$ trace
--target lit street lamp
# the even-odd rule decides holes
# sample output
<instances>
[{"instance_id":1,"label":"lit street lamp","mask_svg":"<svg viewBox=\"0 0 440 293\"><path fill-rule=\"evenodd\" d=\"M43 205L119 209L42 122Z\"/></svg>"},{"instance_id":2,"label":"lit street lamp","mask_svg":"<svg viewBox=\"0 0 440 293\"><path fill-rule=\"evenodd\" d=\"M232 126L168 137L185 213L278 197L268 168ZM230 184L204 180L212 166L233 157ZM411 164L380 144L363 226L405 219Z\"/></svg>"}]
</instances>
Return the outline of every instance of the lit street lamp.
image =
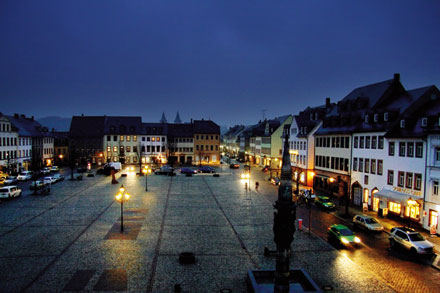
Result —
<instances>
[{"instance_id":1,"label":"lit street lamp","mask_svg":"<svg viewBox=\"0 0 440 293\"><path fill-rule=\"evenodd\" d=\"M116 200L121 203L121 232L123 232L124 231L123 226L123 205L124 201L128 201L130 197L130 195L129 194L125 192L125 189L122 184L119 190L119 192L115 197Z\"/></svg>"},{"instance_id":2,"label":"lit street lamp","mask_svg":"<svg viewBox=\"0 0 440 293\"><path fill-rule=\"evenodd\" d=\"M145 166L143 170L141 171L144 173L146 180L146 187L145 191L148 191L148 175L151 174L152 170L146 166Z\"/></svg>"}]
</instances>

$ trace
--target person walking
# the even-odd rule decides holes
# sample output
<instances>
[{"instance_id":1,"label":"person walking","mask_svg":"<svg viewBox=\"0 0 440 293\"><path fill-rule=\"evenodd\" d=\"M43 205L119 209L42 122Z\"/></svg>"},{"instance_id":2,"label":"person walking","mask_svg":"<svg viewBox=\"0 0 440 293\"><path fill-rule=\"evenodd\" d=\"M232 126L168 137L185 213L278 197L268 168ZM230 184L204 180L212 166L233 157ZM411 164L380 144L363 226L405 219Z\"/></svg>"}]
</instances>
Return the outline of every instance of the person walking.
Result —
<instances>
[{"instance_id":1,"label":"person walking","mask_svg":"<svg viewBox=\"0 0 440 293\"><path fill-rule=\"evenodd\" d=\"M255 184L255 188L257 192L259 187L259 182L257 181Z\"/></svg>"}]
</instances>

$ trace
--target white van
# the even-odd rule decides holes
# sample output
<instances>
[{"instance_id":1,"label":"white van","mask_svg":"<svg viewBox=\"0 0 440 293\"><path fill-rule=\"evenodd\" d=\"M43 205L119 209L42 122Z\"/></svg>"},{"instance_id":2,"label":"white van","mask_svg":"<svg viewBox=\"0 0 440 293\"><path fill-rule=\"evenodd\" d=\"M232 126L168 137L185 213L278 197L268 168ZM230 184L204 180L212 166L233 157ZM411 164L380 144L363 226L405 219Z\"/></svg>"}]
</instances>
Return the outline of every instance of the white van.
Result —
<instances>
[{"instance_id":1,"label":"white van","mask_svg":"<svg viewBox=\"0 0 440 293\"><path fill-rule=\"evenodd\" d=\"M109 162L108 165L109 167L113 167L116 171L120 171L122 168L122 164L119 162Z\"/></svg>"}]
</instances>

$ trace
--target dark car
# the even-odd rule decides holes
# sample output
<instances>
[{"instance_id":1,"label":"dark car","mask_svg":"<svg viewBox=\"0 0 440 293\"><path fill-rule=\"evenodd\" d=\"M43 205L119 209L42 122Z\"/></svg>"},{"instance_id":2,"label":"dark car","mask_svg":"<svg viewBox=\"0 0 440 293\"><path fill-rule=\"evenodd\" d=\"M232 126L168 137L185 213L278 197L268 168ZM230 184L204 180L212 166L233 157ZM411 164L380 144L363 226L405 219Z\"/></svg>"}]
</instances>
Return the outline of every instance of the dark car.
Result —
<instances>
[{"instance_id":1,"label":"dark car","mask_svg":"<svg viewBox=\"0 0 440 293\"><path fill-rule=\"evenodd\" d=\"M174 169L173 167L166 165L164 166L163 166L159 169L154 171L154 174L157 175L169 175L173 173Z\"/></svg>"},{"instance_id":2,"label":"dark car","mask_svg":"<svg viewBox=\"0 0 440 293\"><path fill-rule=\"evenodd\" d=\"M111 174L111 170L115 170L115 168L108 165L103 166L105 167L100 168L96 171L96 175L97 174L108 176Z\"/></svg>"},{"instance_id":3,"label":"dark car","mask_svg":"<svg viewBox=\"0 0 440 293\"><path fill-rule=\"evenodd\" d=\"M276 185L274 186L279 186L281 182L279 178L277 177L272 177L270 180L271 184Z\"/></svg>"},{"instance_id":4,"label":"dark car","mask_svg":"<svg viewBox=\"0 0 440 293\"><path fill-rule=\"evenodd\" d=\"M197 171L191 168L183 167L185 168L181 168L180 171L183 174L187 174L188 176L188 174L192 175L193 174L197 174Z\"/></svg>"},{"instance_id":5,"label":"dark car","mask_svg":"<svg viewBox=\"0 0 440 293\"><path fill-rule=\"evenodd\" d=\"M77 173L83 173L87 171L88 170L84 167L78 167L77 169Z\"/></svg>"},{"instance_id":6,"label":"dark car","mask_svg":"<svg viewBox=\"0 0 440 293\"><path fill-rule=\"evenodd\" d=\"M239 169L240 165L236 163L237 164L230 164L229 168L230 167L232 169Z\"/></svg>"},{"instance_id":7,"label":"dark car","mask_svg":"<svg viewBox=\"0 0 440 293\"><path fill-rule=\"evenodd\" d=\"M203 166L199 168L198 171L200 173L215 173L215 168L214 168L210 166Z\"/></svg>"},{"instance_id":8,"label":"dark car","mask_svg":"<svg viewBox=\"0 0 440 293\"><path fill-rule=\"evenodd\" d=\"M3 185L7 186L10 185L16 185L18 184L18 180L16 176L9 176L9 178L5 179L4 178Z\"/></svg>"}]
</instances>

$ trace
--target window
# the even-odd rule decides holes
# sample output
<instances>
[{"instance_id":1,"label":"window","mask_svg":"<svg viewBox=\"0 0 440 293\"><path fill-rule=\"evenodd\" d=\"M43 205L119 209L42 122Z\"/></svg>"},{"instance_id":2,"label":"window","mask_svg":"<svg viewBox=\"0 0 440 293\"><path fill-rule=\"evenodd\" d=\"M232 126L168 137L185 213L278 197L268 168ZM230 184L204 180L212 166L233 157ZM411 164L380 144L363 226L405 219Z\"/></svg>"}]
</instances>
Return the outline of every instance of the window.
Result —
<instances>
[{"instance_id":1,"label":"window","mask_svg":"<svg viewBox=\"0 0 440 293\"><path fill-rule=\"evenodd\" d=\"M137 152L138 151L137 146L133 146L133 152Z\"/></svg>"},{"instance_id":2,"label":"window","mask_svg":"<svg viewBox=\"0 0 440 293\"><path fill-rule=\"evenodd\" d=\"M423 157L423 143L421 142L417 142L416 145L416 157L421 158Z\"/></svg>"},{"instance_id":3,"label":"window","mask_svg":"<svg viewBox=\"0 0 440 293\"><path fill-rule=\"evenodd\" d=\"M407 145L407 156L409 157L413 157L414 155L414 143L412 142L408 142Z\"/></svg>"},{"instance_id":4,"label":"window","mask_svg":"<svg viewBox=\"0 0 440 293\"><path fill-rule=\"evenodd\" d=\"M358 136L357 136L355 137L354 138L354 148L358 148Z\"/></svg>"},{"instance_id":5,"label":"window","mask_svg":"<svg viewBox=\"0 0 440 293\"><path fill-rule=\"evenodd\" d=\"M147 142L150 142L151 138L149 137L147 137Z\"/></svg>"},{"instance_id":6,"label":"window","mask_svg":"<svg viewBox=\"0 0 440 293\"><path fill-rule=\"evenodd\" d=\"M131 136L126 136L126 140L127 142L131 141Z\"/></svg>"},{"instance_id":7,"label":"window","mask_svg":"<svg viewBox=\"0 0 440 293\"><path fill-rule=\"evenodd\" d=\"M204 146L202 144L200 147L202 151L204 150Z\"/></svg>"},{"instance_id":8,"label":"window","mask_svg":"<svg viewBox=\"0 0 440 293\"><path fill-rule=\"evenodd\" d=\"M365 148L368 149L370 148L370 138L371 140L370 136L366 136Z\"/></svg>"},{"instance_id":9,"label":"window","mask_svg":"<svg viewBox=\"0 0 440 293\"><path fill-rule=\"evenodd\" d=\"M383 173L383 160L378 160L377 163L377 173L378 175L382 175Z\"/></svg>"},{"instance_id":10,"label":"window","mask_svg":"<svg viewBox=\"0 0 440 293\"><path fill-rule=\"evenodd\" d=\"M388 170L387 182L389 185L393 185L394 177L394 171L392 170Z\"/></svg>"},{"instance_id":11,"label":"window","mask_svg":"<svg viewBox=\"0 0 440 293\"><path fill-rule=\"evenodd\" d=\"M364 184L366 184L367 186L368 182L368 178L369 180L368 175L365 175L364 178Z\"/></svg>"},{"instance_id":12,"label":"window","mask_svg":"<svg viewBox=\"0 0 440 293\"><path fill-rule=\"evenodd\" d=\"M388 117L389 115L387 111L385 114L384 112L384 121L387 122L388 121Z\"/></svg>"},{"instance_id":13,"label":"window","mask_svg":"<svg viewBox=\"0 0 440 293\"><path fill-rule=\"evenodd\" d=\"M137 135L133 136L133 142L137 142L137 136L135 136Z\"/></svg>"},{"instance_id":14,"label":"window","mask_svg":"<svg viewBox=\"0 0 440 293\"><path fill-rule=\"evenodd\" d=\"M414 185L414 189L417 190L421 190L422 176L422 174L416 174L418 173L414 174L415 180Z\"/></svg>"},{"instance_id":15,"label":"window","mask_svg":"<svg viewBox=\"0 0 440 293\"><path fill-rule=\"evenodd\" d=\"M364 163L363 158L359 158L359 172L363 172L363 165Z\"/></svg>"},{"instance_id":16,"label":"window","mask_svg":"<svg viewBox=\"0 0 440 293\"><path fill-rule=\"evenodd\" d=\"M142 137L142 141L145 141L145 137Z\"/></svg>"},{"instance_id":17,"label":"window","mask_svg":"<svg viewBox=\"0 0 440 293\"><path fill-rule=\"evenodd\" d=\"M377 147L377 136L372 136L372 142L371 147L372 149L376 149Z\"/></svg>"},{"instance_id":18,"label":"window","mask_svg":"<svg viewBox=\"0 0 440 293\"><path fill-rule=\"evenodd\" d=\"M413 173L406 173L406 188L408 188L412 189L413 187Z\"/></svg>"},{"instance_id":19,"label":"window","mask_svg":"<svg viewBox=\"0 0 440 293\"><path fill-rule=\"evenodd\" d=\"M426 127L428 123L428 120L425 116L424 119L423 117L421 121L422 127Z\"/></svg>"},{"instance_id":20,"label":"window","mask_svg":"<svg viewBox=\"0 0 440 293\"><path fill-rule=\"evenodd\" d=\"M156 137L156 141L159 142L160 142L160 137Z\"/></svg>"},{"instance_id":21,"label":"window","mask_svg":"<svg viewBox=\"0 0 440 293\"><path fill-rule=\"evenodd\" d=\"M389 202L389 211L395 213L400 214L401 212L401 205L394 202ZM406 237L405 233L403 236L405 236ZM396 233L399 232L398 230Z\"/></svg>"},{"instance_id":22,"label":"window","mask_svg":"<svg viewBox=\"0 0 440 293\"><path fill-rule=\"evenodd\" d=\"M367 113L365 116L365 123L368 123L369 121L369 116Z\"/></svg>"},{"instance_id":23,"label":"window","mask_svg":"<svg viewBox=\"0 0 440 293\"><path fill-rule=\"evenodd\" d=\"M107 152L110 152L111 151L111 147L109 146L107 146Z\"/></svg>"},{"instance_id":24,"label":"window","mask_svg":"<svg viewBox=\"0 0 440 293\"><path fill-rule=\"evenodd\" d=\"M374 122L378 122L379 119L378 118L379 114L374 114Z\"/></svg>"},{"instance_id":25,"label":"window","mask_svg":"<svg viewBox=\"0 0 440 293\"><path fill-rule=\"evenodd\" d=\"M151 141L154 142L155 142L155 137L151 137Z\"/></svg>"},{"instance_id":26,"label":"window","mask_svg":"<svg viewBox=\"0 0 440 293\"><path fill-rule=\"evenodd\" d=\"M113 152L117 152L117 147L115 145L113 148Z\"/></svg>"},{"instance_id":27,"label":"window","mask_svg":"<svg viewBox=\"0 0 440 293\"><path fill-rule=\"evenodd\" d=\"M213 151L213 145L211 145L210 148L211 151Z\"/></svg>"},{"instance_id":28,"label":"window","mask_svg":"<svg viewBox=\"0 0 440 293\"><path fill-rule=\"evenodd\" d=\"M131 147L129 146L126 147L126 152L130 152L131 151Z\"/></svg>"},{"instance_id":29,"label":"window","mask_svg":"<svg viewBox=\"0 0 440 293\"><path fill-rule=\"evenodd\" d=\"M381 149L383 149L384 145L384 138L385 137L381 136L379 138L378 148Z\"/></svg>"},{"instance_id":30,"label":"window","mask_svg":"<svg viewBox=\"0 0 440 293\"><path fill-rule=\"evenodd\" d=\"M399 142L399 156L403 157L404 155L405 157L405 143L403 142Z\"/></svg>"},{"instance_id":31,"label":"window","mask_svg":"<svg viewBox=\"0 0 440 293\"><path fill-rule=\"evenodd\" d=\"M436 148L435 149L435 161L438 162L440 161L440 148L438 147Z\"/></svg>"},{"instance_id":32,"label":"window","mask_svg":"<svg viewBox=\"0 0 440 293\"><path fill-rule=\"evenodd\" d=\"M400 120L400 128L405 128L405 120Z\"/></svg>"},{"instance_id":33,"label":"window","mask_svg":"<svg viewBox=\"0 0 440 293\"><path fill-rule=\"evenodd\" d=\"M160 145L156 146L156 152L160 152L160 146L158 146Z\"/></svg>"},{"instance_id":34,"label":"window","mask_svg":"<svg viewBox=\"0 0 440 293\"><path fill-rule=\"evenodd\" d=\"M371 159L371 169L370 167L371 174L375 174L376 172L376 161L375 159Z\"/></svg>"},{"instance_id":35,"label":"window","mask_svg":"<svg viewBox=\"0 0 440 293\"><path fill-rule=\"evenodd\" d=\"M400 187L404 187L404 179L405 181L404 177L404 175L405 177L404 172L399 171L398 174L398 186Z\"/></svg>"},{"instance_id":36,"label":"window","mask_svg":"<svg viewBox=\"0 0 440 293\"><path fill-rule=\"evenodd\" d=\"M353 158L353 171L357 171L358 165L358 158Z\"/></svg>"},{"instance_id":37,"label":"window","mask_svg":"<svg viewBox=\"0 0 440 293\"><path fill-rule=\"evenodd\" d=\"M151 146L149 145L147 145L147 152L150 153L151 151Z\"/></svg>"},{"instance_id":38,"label":"window","mask_svg":"<svg viewBox=\"0 0 440 293\"><path fill-rule=\"evenodd\" d=\"M365 138L366 137L362 136L361 135L360 140L359 148L364 148L364 142Z\"/></svg>"},{"instance_id":39,"label":"window","mask_svg":"<svg viewBox=\"0 0 440 293\"><path fill-rule=\"evenodd\" d=\"M389 156L394 156L395 152L395 142L389 142Z\"/></svg>"},{"instance_id":40,"label":"window","mask_svg":"<svg viewBox=\"0 0 440 293\"><path fill-rule=\"evenodd\" d=\"M107 141L111 141L111 136L108 135L107 137Z\"/></svg>"},{"instance_id":41,"label":"window","mask_svg":"<svg viewBox=\"0 0 440 293\"><path fill-rule=\"evenodd\" d=\"M433 183L433 195L438 195L439 193L439 181L434 180Z\"/></svg>"},{"instance_id":42,"label":"window","mask_svg":"<svg viewBox=\"0 0 440 293\"><path fill-rule=\"evenodd\" d=\"M370 169L370 159L365 159L365 169L364 167L365 173L369 173Z\"/></svg>"},{"instance_id":43,"label":"window","mask_svg":"<svg viewBox=\"0 0 440 293\"><path fill-rule=\"evenodd\" d=\"M121 135L120 137L120 141L124 141L124 136Z\"/></svg>"}]
</instances>

